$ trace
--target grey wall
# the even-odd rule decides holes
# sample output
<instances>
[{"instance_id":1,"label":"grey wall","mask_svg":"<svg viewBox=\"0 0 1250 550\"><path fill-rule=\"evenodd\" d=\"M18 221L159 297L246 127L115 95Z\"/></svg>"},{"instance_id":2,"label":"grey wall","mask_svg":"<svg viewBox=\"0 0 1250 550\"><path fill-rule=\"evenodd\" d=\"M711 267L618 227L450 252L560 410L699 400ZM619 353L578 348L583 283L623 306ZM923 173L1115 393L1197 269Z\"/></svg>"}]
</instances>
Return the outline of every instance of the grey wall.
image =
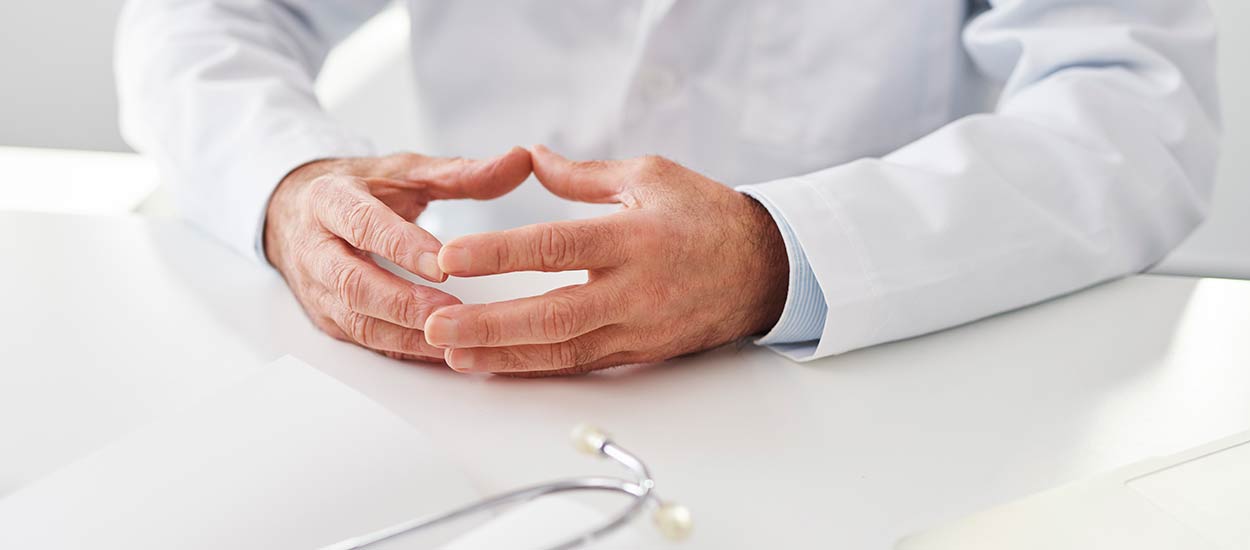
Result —
<instances>
[{"instance_id":1,"label":"grey wall","mask_svg":"<svg viewBox=\"0 0 1250 550\"><path fill-rule=\"evenodd\" d=\"M129 150L120 137L117 124L111 60L114 26L124 0L0 0L0 145L36 146L120 151Z\"/></svg>"}]
</instances>

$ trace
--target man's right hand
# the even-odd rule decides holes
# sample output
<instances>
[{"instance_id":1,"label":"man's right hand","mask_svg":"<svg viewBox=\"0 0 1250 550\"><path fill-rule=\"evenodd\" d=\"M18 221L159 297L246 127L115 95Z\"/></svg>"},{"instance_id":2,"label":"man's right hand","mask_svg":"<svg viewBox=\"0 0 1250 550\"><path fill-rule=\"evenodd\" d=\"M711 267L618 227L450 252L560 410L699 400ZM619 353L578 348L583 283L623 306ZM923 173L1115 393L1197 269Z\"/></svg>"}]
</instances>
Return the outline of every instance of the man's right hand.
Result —
<instances>
[{"instance_id":1,"label":"man's right hand","mask_svg":"<svg viewBox=\"0 0 1250 550\"><path fill-rule=\"evenodd\" d=\"M429 287L413 284L376 265L367 253L374 253L428 280L441 283L446 277L437 264L441 242L412 222L433 199L492 199L513 190L532 172L530 152L518 147L499 157L483 161L426 157L410 153L382 157L322 160L308 163L290 172L277 187L269 203L264 228L265 256L281 273L315 326L337 339L347 340L396 358L443 362L444 351L428 344L421 330L431 312L439 307L460 303L457 298Z\"/></svg>"}]
</instances>

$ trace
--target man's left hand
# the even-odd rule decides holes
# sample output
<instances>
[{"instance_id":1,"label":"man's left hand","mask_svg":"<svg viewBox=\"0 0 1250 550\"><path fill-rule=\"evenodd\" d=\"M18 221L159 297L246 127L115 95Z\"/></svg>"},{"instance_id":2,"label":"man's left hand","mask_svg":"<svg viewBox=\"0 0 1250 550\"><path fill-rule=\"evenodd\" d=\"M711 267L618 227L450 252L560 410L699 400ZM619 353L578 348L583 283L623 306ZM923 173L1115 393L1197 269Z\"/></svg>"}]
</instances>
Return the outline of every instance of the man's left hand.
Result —
<instances>
[{"instance_id":1,"label":"man's left hand","mask_svg":"<svg viewBox=\"0 0 1250 550\"><path fill-rule=\"evenodd\" d=\"M468 277L520 271L588 271L588 283L557 289L540 296L488 304L445 306L431 315L424 327L428 343L445 349L445 360L455 371L474 372L563 374L587 371L616 365L652 362L706 349L767 330L776 323L784 306L788 282L788 263L781 234L766 209L751 198L664 158L648 157L622 161L572 162L539 145L532 152L534 174L549 191L568 200L623 205L621 212L593 219L538 224L505 231L466 236L447 243L438 255L441 269L449 275Z\"/></svg>"}]
</instances>

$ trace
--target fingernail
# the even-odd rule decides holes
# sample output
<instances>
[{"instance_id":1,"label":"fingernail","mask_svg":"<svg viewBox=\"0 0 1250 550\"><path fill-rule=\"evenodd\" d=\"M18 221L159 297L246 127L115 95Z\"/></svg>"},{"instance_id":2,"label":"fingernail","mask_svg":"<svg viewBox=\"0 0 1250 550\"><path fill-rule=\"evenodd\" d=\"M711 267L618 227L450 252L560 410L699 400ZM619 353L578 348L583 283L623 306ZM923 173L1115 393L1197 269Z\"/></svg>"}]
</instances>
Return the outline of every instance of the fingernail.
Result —
<instances>
[{"instance_id":1,"label":"fingernail","mask_svg":"<svg viewBox=\"0 0 1250 550\"><path fill-rule=\"evenodd\" d=\"M427 340L431 345L443 347L456 343L456 339L459 331L459 321L436 312L427 321L424 327L425 335Z\"/></svg>"},{"instance_id":2,"label":"fingernail","mask_svg":"<svg viewBox=\"0 0 1250 550\"><path fill-rule=\"evenodd\" d=\"M474 367L473 351L466 349L459 349L457 350L451 350L445 357L449 366L454 370L461 372L472 372Z\"/></svg>"},{"instance_id":3,"label":"fingernail","mask_svg":"<svg viewBox=\"0 0 1250 550\"><path fill-rule=\"evenodd\" d=\"M432 281L439 282L445 280L445 273L440 269L438 255L431 252L425 252L420 254L417 260L417 266L420 275Z\"/></svg>"},{"instance_id":4,"label":"fingernail","mask_svg":"<svg viewBox=\"0 0 1250 550\"><path fill-rule=\"evenodd\" d=\"M438 262L444 272L451 273L464 273L470 270L471 255L468 250L457 246L444 246L440 252L438 258Z\"/></svg>"}]
</instances>

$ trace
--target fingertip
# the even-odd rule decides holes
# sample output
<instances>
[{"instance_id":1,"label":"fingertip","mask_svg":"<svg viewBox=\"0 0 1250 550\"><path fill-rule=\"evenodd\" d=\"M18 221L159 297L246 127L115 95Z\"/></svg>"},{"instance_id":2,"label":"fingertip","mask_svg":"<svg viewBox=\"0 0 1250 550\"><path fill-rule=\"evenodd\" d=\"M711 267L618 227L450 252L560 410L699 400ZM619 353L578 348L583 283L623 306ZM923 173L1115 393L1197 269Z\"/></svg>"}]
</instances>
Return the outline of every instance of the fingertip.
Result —
<instances>
[{"instance_id":1,"label":"fingertip","mask_svg":"<svg viewBox=\"0 0 1250 550\"><path fill-rule=\"evenodd\" d=\"M514 146L510 151L503 156L502 160L501 175L511 176L510 180L522 181L529 175L532 165L532 156L530 151L520 146Z\"/></svg>"},{"instance_id":2,"label":"fingertip","mask_svg":"<svg viewBox=\"0 0 1250 550\"><path fill-rule=\"evenodd\" d=\"M545 163L552 162L563 162L567 161L566 157L562 156L543 144L536 144L531 147L531 154L535 159L536 163L541 162Z\"/></svg>"},{"instance_id":3,"label":"fingertip","mask_svg":"<svg viewBox=\"0 0 1250 550\"><path fill-rule=\"evenodd\" d=\"M427 342L436 347L445 349L457 343L460 321L452 316L454 305L437 309L429 315L422 328Z\"/></svg>"},{"instance_id":4,"label":"fingertip","mask_svg":"<svg viewBox=\"0 0 1250 550\"><path fill-rule=\"evenodd\" d=\"M475 372L475 352L469 348L461 348L457 349L449 349L445 351L444 357L449 367L458 372L464 373Z\"/></svg>"},{"instance_id":5,"label":"fingertip","mask_svg":"<svg viewBox=\"0 0 1250 550\"><path fill-rule=\"evenodd\" d=\"M558 168L553 164L558 162L563 159L557 155L544 145L539 144L532 147L532 154L533 164L531 170L541 183L545 184L556 175L552 171Z\"/></svg>"},{"instance_id":6,"label":"fingertip","mask_svg":"<svg viewBox=\"0 0 1250 550\"><path fill-rule=\"evenodd\" d=\"M437 283L442 283L447 279L447 275L440 266L439 253L426 251L419 254L416 262L417 274L429 281Z\"/></svg>"},{"instance_id":7,"label":"fingertip","mask_svg":"<svg viewBox=\"0 0 1250 550\"><path fill-rule=\"evenodd\" d=\"M485 160L483 163L487 165L502 165L506 166L517 163L529 163L531 160L531 152L526 148L519 146L514 146L506 152L502 154Z\"/></svg>"},{"instance_id":8,"label":"fingertip","mask_svg":"<svg viewBox=\"0 0 1250 550\"><path fill-rule=\"evenodd\" d=\"M472 256L470 251L465 247L454 244L450 244L444 246L439 252L437 260L442 272L448 274L460 276L471 272L472 264Z\"/></svg>"},{"instance_id":9,"label":"fingertip","mask_svg":"<svg viewBox=\"0 0 1250 550\"><path fill-rule=\"evenodd\" d=\"M521 147L514 147L506 153L493 158L468 165L465 178L472 183L466 185L464 195L468 198L483 200L496 198L510 192L526 180L532 171L532 159L529 151Z\"/></svg>"}]
</instances>

